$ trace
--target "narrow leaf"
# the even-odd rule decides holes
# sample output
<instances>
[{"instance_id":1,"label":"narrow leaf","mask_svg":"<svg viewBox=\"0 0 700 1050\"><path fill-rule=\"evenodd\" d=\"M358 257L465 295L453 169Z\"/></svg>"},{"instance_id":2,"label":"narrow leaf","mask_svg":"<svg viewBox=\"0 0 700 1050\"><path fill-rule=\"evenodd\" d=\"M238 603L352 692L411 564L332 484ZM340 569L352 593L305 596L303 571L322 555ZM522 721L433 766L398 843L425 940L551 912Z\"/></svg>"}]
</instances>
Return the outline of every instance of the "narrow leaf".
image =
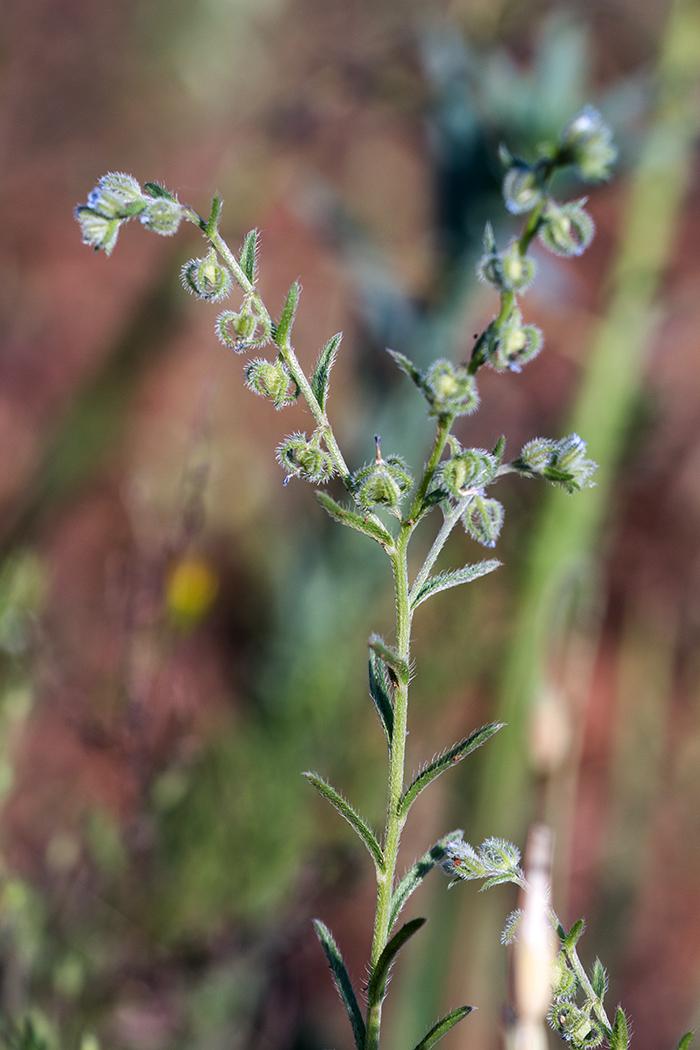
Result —
<instances>
[{"instance_id":1,"label":"narrow leaf","mask_svg":"<svg viewBox=\"0 0 700 1050\"><path fill-rule=\"evenodd\" d=\"M321 353L310 381L311 388L321 408L325 409L330 372L335 360L342 337L342 333L336 333L327 343Z\"/></svg>"},{"instance_id":2,"label":"narrow leaf","mask_svg":"<svg viewBox=\"0 0 700 1050\"><path fill-rule=\"evenodd\" d=\"M368 665L369 691L383 727L389 747L392 741L394 714L391 693L385 663L374 650L370 649Z\"/></svg>"},{"instance_id":3,"label":"narrow leaf","mask_svg":"<svg viewBox=\"0 0 700 1050\"><path fill-rule=\"evenodd\" d=\"M255 284L256 270L257 245L258 231L254 229L247 234L242 247L239 258L239 264L251 284Z\"/></svg>"},{"instance_id":4,"label":"narrow leaf","mask_svg":"<svg viewBox=\"0 0 700 1050\"><path fill-rule=\"evenodd\" d=\"M471 1012L473 1008L469 1006L462 1006L452 1011L443 1017L426 1035L416 1046L413 1050L428 1050L444 1035L460 1021Z\"/></svg>"},{"instance_id":5,"label":"narrow leaf","mask_svg":"<svg viewBox=\"0 0 700 1050\"><path fill-rule=\"evenodd\" d=\"M291 286L279 321L274 330L274 342L281 348L288 348L290 334L296 311L298 304L301 288L298 282L294 282Z\"/></svg>"},{"instance_id":6,"label":"narrow leaf","mask_svg":"<svg viewBox=\"0 0 700 1050\"><path fill-rule=\"evenodd\" d=\"M405 817L416 798L427 785L447 769L461 761L469 754L484 743L502 727L504 723L493 722L475 731L468 737L458 743L422 770L407 789L402 797L398 807L399 816Z\"/></svg>"},{"instance_id":7,"label":"narrow leaf","mask_svg":"<svg viewBox=\"0 0 700 1050\"><path fill-rule=\"evenodd\" d=\"M585 928L585 923L583 919L579 919L571 928L568 934L565 934L563 938L563 945L566 950L570 950L574 949Z\"/></svg>"},{"instance_id":8,"label":"narrow leaf","mask_svg":"<svg viewBox=\"0 0 700 1050\"><path fill-rule=\"evenodd\" d=\"M357 1050L363 1050L365 1039L365 1026L354 989L351 982L341 955L333 936L323 922L319 920L313 920L313 924L326 955L337 990L346 1009L352 1028Z\"/></svg>"},{"instance_id":9,"label":"narrow leaf","mask_svg":"<svg viewBox=\"0 0 700 1050\"><path fill-rule=\"evenodd\" d=\"M605 970L600 960L596 958L591 971L591 983L594 993L601 1002L605 994L606 986L607 982Z\"/></svg>"},{"instance_id":10,"label":"narrow leaf","mask_svg":"<svg viewBox=\"0 0 700 1050\"><path fill-rule=\"evenodd\" d=\"M397 679L406 685L410 678L410 667L406 660L399 656L395 649L387 645L379 635L371 634L369 641L370 649L375 652L395 675Z\"/></svg>"},{"instance_id":11,"label":"narrow leaf","mask_svg":"<svg viewBox=\"0 0 700 1050\"><path fill-rule=\"evenodd\" d=\"M374 861L378 871L383 872L385 863L383 853L376 838L371 830L348 802L325 781L317 775L311 772L306 772L302 774L323 797L328 800L353 828L364 843Z\"/></svg>"},{"instance_id":12,"label":"narrow leaf","mask_svg":"<svg viewBox=\"0 0 700 1050\"><path fill-rule=\"evenodd\" d=\"M627 1050L630 1040L626 1017L622 1008L618 1005L609 1040L610 1050Z\"/></svg>"},{"instance_id":13,"label":"narrow leaf","mask_svg":"<svg viewBox=\"0 0 700 1050\"><path fill-rule=\"evenodd\" d=\"M394 539L378 518L373 515L362 516L336 502L325 492L317 491L315 495L321 505L331 517L335 520L368 536L375 540L391 553L394 549Z\"/></svg>"},{"instance_id":14,"label":"narrow leaf","mask_svg":"<svg viewBox=\"0 0 700 1050\"><path fill-rule=\"evenodd\" d=\"M689 1047L694 1037L694 1031L687 1031L681 1038L677 1044L675 1050L688 1050Z\"/></svg>"},{"instance_id":15,"label":"narrow leaf","mask_svg":"<svg viewBox=\"0 0 700 1050\"><path fill-rule=\"evenodd\" d=\"M219 196L215 195L212 200L212 203L210 215L206 225L206 235L211 236L216 232L219 219L221 212L223 202Z\"/></svg>"},{"instance_id":16,"label":"narrow leaf","mask_svg":"<svg viewBox=\"0 0 700 1050\"><path fill-rule=\"evenodd\" d=\"M492 572L502 564L499 560L492 559L465 566L459 570L443 572L429 578L422 584L417 593L411 600L411 608L414 609L433 594L471 581Z\"/></svg>"},{"instance_id":17,"label":"narrow leaf","mask_svg":"<svg viewBox=\"0 0 700 1050\"><path fill-rule=\"evenodd\" d=\"M445 846L450 842L461 839L463 834L462 830L455 830L442 838L423 855L405 874L394 891L392 897L389 924L391 930L408 898L430 871L443 860L446 852Z\"/></svg>"},{"instance_id":18,"label":"narrow leaf","mask_svg":"<svg viewBox=\"0 0 700 1050\"><path fill-rule=\"evenodd\" d=\"M421 917L409 921L402 926L386 945L379 958L370 979L367 994L368 1001L370 1005L381 1001L384 996L389 971L396 956L413 934L425 924L426 919Z\"/></svg>"},{"instance_id":19,"label":"narrow leaf","mask_svg":"<svg viewBox=\"0 0 700 1050\"><path fill-rule=\"evenodd\" d=\"M387 351L398 366L415 384L415 385L421 389L423 388L423 374L405 355L387 348Z\"/></svg>"},{"instance_id":20,"label":"narrow leaf","mask_svg":"<svg viewBox=\"0 0 700 1050\"><path fill-rule=\"evenodd\" d=\"M152 182L146 182L144 185L144 190L147 195L155 199L160 198L169 200L174 202L176 200L175 196L162 186L160 184Z\"/></svg>"}]
</instances>

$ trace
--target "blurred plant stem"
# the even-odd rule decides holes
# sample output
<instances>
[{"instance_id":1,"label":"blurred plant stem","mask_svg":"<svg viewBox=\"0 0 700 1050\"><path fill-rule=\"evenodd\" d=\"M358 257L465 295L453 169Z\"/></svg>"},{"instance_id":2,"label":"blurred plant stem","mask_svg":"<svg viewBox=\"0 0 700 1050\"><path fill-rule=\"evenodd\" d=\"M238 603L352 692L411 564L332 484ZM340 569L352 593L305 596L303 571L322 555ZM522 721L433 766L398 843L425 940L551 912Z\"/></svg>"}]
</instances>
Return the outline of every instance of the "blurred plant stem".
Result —
<instances>
[{"instance_id":1,"label":"blurred plant stem","mask_svg":"<svg viewBox=\"0 0 700 1050\"><path fill-rule=\"evenodd\" d=\"M619 251L611 276L608 308L596 331L581 388L567 426L588 436L590 453L598 462L597 486L576 502L553 490L549 491L531 547L509 654L504 670L496 716L509 725L484 756L484 769L476 815L477 837L487 826L491 832L521 840L533 807L532 784L528 766L529 721L533 703L545 685L548 634L562 594L588 565L589 573L606 544L600 542L613 482L624 448L628 425L645 380L647 359L662 312L658 297L662 279L671 259L689 180L693 144L699 127L696 93L700 71L700 0L676 0L671 9L659 56L656 103L628 195L619 242ZM479 1004L487 999L487 989L502 986L503 963L491 930L508 907L493 895L469 919L470 999ZM484 1008L475 1019L484 1031L493 1031L493 1012ZM464 945L456 929L459 956L464 958ZM485 1045L473 1030L474 1045Z\"/></svg>"},{"instance_id":2,"label":"blurred plant stem","mask_svg":"<svg viewBox=\"0 0 700 1050\"><path fill-rule=\"evenodd\" d=\"M574 501L561 491L549 490L529 552L509 654L502 675L497 709L492 715L508 725L484 754L475 819L461 812L477 840L487 832L522 842L534 809L533 778L528 766L530 721L534 703L546 685L548 642L562 601L582 575L593 581L595 565L606 545L601 538L614 479L624 449L629 423L646 376L646 362L662 312L658 291L672 255L689 179L693 144L698 131L697 86L700 73L700 0L677 0L672 5L658 60L655 106L629 191L620 232L618 254L611 274L608 307L595 332L579 394L566 427L587 436L590 453L599 464L596 487ZM461 1037L472 1046L493 1046L500 1003L505 1000L503 950L492 933L504 920L511 904L495 893L479 898L479 908L467 904L456 922L453 903L436 915L431 934L439 948L438 958L448 958L447 943L452 941L452 982L478 1007ZM442 1005L416 993L418 987L438 989L438 982L417 980L406 987L406 999L396 1012L412 1030L428 1025Z\"/></svg>"}]
</instances>

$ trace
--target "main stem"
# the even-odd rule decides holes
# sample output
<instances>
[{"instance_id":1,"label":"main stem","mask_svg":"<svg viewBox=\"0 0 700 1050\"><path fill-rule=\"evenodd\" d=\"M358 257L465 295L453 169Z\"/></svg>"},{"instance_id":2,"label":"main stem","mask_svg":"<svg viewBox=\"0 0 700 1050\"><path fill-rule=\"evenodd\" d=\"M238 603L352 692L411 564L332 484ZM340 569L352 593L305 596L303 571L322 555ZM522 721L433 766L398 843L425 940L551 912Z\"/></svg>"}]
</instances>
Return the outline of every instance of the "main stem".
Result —
<instances>
[{"instance_id":1,"label":"main stem","mask_svg":"<svg viewBox=\"0 0 700 1050\"><path fill-rule=\"evenodd\" d=\"M384 850L385 863L384 871L378 874L376 911L369 972L373 972L390 936L390 917L392 896L395 884L400 839L405 820L398 812L404 788L404 777L409 683L400 681L396 687L394 698L394 721L390 748ZM410 666L411 612L407 552L409 541L418 519L445 446L455 415L449 414L439 418L433 448L407 518L403 521L391 559L394 578L396 613L396 651L400 659ZM375 1001L368 1001L366 1025L365 1050L377 1050L380 1034L383 990L379 991Z\"/></svg>"}]
</instances>

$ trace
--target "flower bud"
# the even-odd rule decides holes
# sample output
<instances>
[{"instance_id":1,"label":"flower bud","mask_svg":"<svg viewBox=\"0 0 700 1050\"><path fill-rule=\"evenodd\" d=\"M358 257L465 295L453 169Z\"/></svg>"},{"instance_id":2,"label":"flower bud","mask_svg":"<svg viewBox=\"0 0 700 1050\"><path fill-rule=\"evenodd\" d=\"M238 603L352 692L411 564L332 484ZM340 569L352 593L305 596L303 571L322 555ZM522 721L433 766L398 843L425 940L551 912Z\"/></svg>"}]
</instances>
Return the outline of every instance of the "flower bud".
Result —
<instances>
[{"instance_id":1,"label":"flower bud","mask_svg":"<svg viewBox=\"0 0 700 1050\"><path fill-rule=\"evenodd\" d=\"M472 413L478 407L479 399L474 377L470 375L466 365L455 366L448 360L441 359L434 362L422 378L421 387L431 407L431 415L440 415L447 414L464 415Z\"/></svg>"},{"instance_id":2,"label":"flower bud","mask_svg":"<svg viewBox=\"0 0 700 1050\"><path fill-rule=\"evenodd\" d=\"M333 464L329 456L321 447L321 433L317 430L308 441L305 433L296 433L288 437L277 449L277 460L287 471L289 477L296 476L314 483L323 484L331 477L334 471Z\"/></svg>"},{"instance_id":3,"label":"flower bud","mask_svg":"<svg viewBox=\"0 0 700 1050\"><path fill-rule=\"evenodd\" d=\"M475 488L481 489L493 481L498 465L496 458L484 450L471 448L456 453L441 467L440 476L442 483L453 496L460 497L464 496L467 490Z\"/></svg>"},{"instance_id":4,"label":"flower bud","mask_svg":"<svg viewBox=\"0 0 700 1050\"><path fill-rule=\"evenodd\" d=\"M581 255L591 242L595 231L594 222L582 206L587 202L583 199L563 204L558 204L551 200L548 201L543 213L543 220L539 230L539 237L544 246L555 254L565 257L571 257Z\"/></svg>"},{"instance_id":5,"label":"flower bud","mask_svg":"<svg viewBox=\"0 0 700 1050\"><path fill-rule=\"evenodd\" d=\"M611 173L611 168L617 157L617 151L612 139L612 130L603 120L599 112L590 106L586 106L563 130L560 139L560 155L564 161L574 165L582 179L595 182L607 179Z\"/></svg>"},{"instance_id":6,"label":"flower bud","mask_svg":"<svg viewBox=\"0 0 700 1050\"><path fill-rule=\"evenodd\" d=\"M150 201L140 215L140 222L147 228L163 236L171 236L176 232L181 222L183 210L179 202L162 197Z\"/></svg>"},{"instance_id":7,"label":"flower bud","mask_svg":"<svg viewBox=\"0 0 700 1050\"><path fill-rule=\"evenodd\" d=\"M101 214L106 218L127 218L141 210L144 205L143 194L140 185L134 177L124 173L109 173L100 179L97 187L91 191L88 197L88 206Z\"/></svg>"},{"instance_id":8,"label":"flower bud","mask_svg":"<svg viewBox=\"0 0 700 1050\"><path fill-rule=\"evenodd\" d=\"M523 162L514 159L512 165L506 174L503 183L503 194L506 207L512 214L521 214L531 210L542 200L542 190L539 176L535 169Z\"/></svg>"},{"instance_id":9,"label":"flower bud","mask_svg":"<svg viewBox=\"0 0 700 1050\"><path fill-rule=\"evenodd\" d=\"M514 372L520 372L523 365L533 359L541 350L543 343L542 331L534 325L523 325L520 310L514 306L509 315L499 326L492 325L486 341L486 353L490 364L498 371L510 370Z\"/></svg>"},{"instance_id":10,"label":"flower bud","mask_svg":"<svg viewBox=\"0 0 700 1050\"><path fill-rule=\"evenodd\" d=\"M492 234L489 239L491 247L487 249L487 238L485 237L485 252L477 265L477 275L482 281L492 284L501 292L508 291L518 292L526 290L533 280L536 269L534 260L525 255L521 254L519 243L516 238L511 241L505 253L501 256L496 250Z\"/></svg>"},{"instance_id":11,"label":"flower bud","mask_svg":"<svg viewBox=\"0 0 700 1050\"><path fill-rule=\"evenodd\" d=\"M495 500L477 494L470 503L462 516L462 521L466 531L473 539L487 547L495 547L503 523L504 511L502 504Z\"/></svg>"},{"instance_id":12,"label":"flower bud","mask_svg":"<svg viewBox=\"0 0 700 1050\"><path fill-rule=\"evenodd\" d=\"M219 262L216 250L212 247L205 257L191 260L182 267L181 276L184 287L199 298L213 302L221 301L229 295L232 284L232 276L229 270Z\"/></svg>"},{"instance_id":13,"label":"flower bud","mask_svg":"<svg viewBox=\"0 0 700 1050\"><path fill-rule=\"evenodd\" d=\"M400 456L381 457L378 438L376 459L359 470L352 477L358 504L367 509L377 505L384 506L398 516L398 507L402 499L411 488L413 480Z\"/></svg>"},{"instance_id":14,"label":"flower bud","mask_svg":"<svg viewBox=\"0 0 700 1050\"><path fill-rule=\"evenodd\" d=\"M271 399L278 410L294 400L298 392L290 395L291 378L283 362L279 361L273 362L263 359L255 359L244 368L244 376L246 384L253 392Z\"/></svg>"},{"instance_id":15,"label":"flower bud","mask_svg":"<svg viewBox=\"0 0 700 1050\"><path fill-rule=\"evenodd\" d=\"M261 347L269 341L270 335L269 328L245 300L240 311L224 311L216 320L216 332L221 342L233 349L236 353L240 353L250 347Z\"/></svg>"},{"instance_id":16,"label":"flower bud","mask_svg":"<svg viewBox=\"0 0 700 1050\"><path fill-rule=\"evenodd\" d=\"M109 219L87 206L81 206L76 209L75 214L81 228L82 242L92 247L96 250L103 250L108 257L110 255L116 243L122 219Z\"/></svg>"}]
</instances>

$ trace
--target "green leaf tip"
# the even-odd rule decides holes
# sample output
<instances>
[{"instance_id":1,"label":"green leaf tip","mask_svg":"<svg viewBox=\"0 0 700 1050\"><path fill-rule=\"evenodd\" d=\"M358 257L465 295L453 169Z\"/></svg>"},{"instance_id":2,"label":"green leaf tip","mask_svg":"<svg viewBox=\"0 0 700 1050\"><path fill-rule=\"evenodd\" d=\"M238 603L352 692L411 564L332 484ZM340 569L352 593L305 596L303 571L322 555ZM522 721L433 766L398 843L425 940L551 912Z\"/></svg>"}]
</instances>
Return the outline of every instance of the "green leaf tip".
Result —
<instances>
[{"instance_id":1,"label":"green leaf tip","mask_svg":"<svg viewBox=\"0 0 700 1050\"><path fill-rule=\"evenodd\" d=\"M347 800L342 797L332 786L315 773L307 771L302 774L323 798L329 801L351 826L363 842L371 856L378 871L383 873L385 866L385 861L383 852L375 836L369 827Z\"/></svg>"},{"instance_id":2,"label":"green leaf tip","mask_svg":"<svg viewBox=\"0 0 700 1050\"><path fill-rule=\"evenodd\" d=\"M423 769L415 778L405 792L400 801L398 809L400 815L405 817L416 798L427 785L447 769L461 761L469 754L479 747L498 731L506 724L494 721L475 731L466 738L456 744Z\"/></svg>"},{"instance_id":3,"label":"green leaf tip","mask_svg":"<svg viewBox=\"0 0 700 1050\"><path fill-rule=\"evenodd\" d=\"M256 283L256 272L258 241L258 233L257 229L253 229L247 235L242 246L239 258L239 264L244 274L253 285Z\"/></svg>"},{"instance_id":4,"label":"green leaf tip","mask_svg":"<svg viewBox=\"0 0 700 1050\"><path fill-rule=\"evenodd\" d=\"M339 346L342 339L342 333L337 333L327 342L320 355L310 381L312 391L321 409L324 410L328 392L330 373L336 358Z\"/></svg>"},{"instance_id":5,"label":"green leaf tip","mask_svg":"<svg viewBox=\"0 0 700 1050\"><path fill-rule=\"evenodd\" d=\"M390 671L394 674L396 681L404 685L408 684L410 677L410 667L407 661L398 655L397 651L392 647L387 645L379 635L371 634L369 641L369 647L384 663Z\"/></svg>"},{"instance_id":6,"label":"green leaf tip","mask_svg":"<svg viewBox=\"0 0 700 1050\"><path fill-rule=\"evenodd\" d=\"M501 566L501 562L495 559L491 559L467 565L458 570L441 572L425 580L415 595L411 597L411 608L415 609L430 596L444 590L452 588L474 580L492 572Z\"/></svg>"},{"instance_id":7,"label":"green leaf tip","mask_svg":"<svg viewBox=\"0 0 700 1050\"><path fill-rule=\"evenodd\" d=\"M675 1050L688 1050L692 1041L694 1037L694 1031L687 1031L681 1038L676 1045Z\"/></svg>"},{"instance_id":8,"label":"green leaf tip","mask_svg":"<svg viewBox=\"0 0 700 1050\"><path fill-rule=\"evenodd\" d=\"M608 1040L609 1044L610 1050L626 1050L629 1045L630 1039L626 1016L620 1006L618 1006L616 1012L611 1032Z\"/></svg>"},{"instance_id":9,"label":"green leaf tip","mask_svg":"<svg viewBox=\"0 0 700 1050\"><path fill-rule=\"evenodd\" d=\"M415 1047L414 1050L427 1050L434 1045L452 1028L470 1013L474 1008L466 1005L455 1009L443 1017L426 1035Z\"/></svg>"},{"instance_id":10,"label":"green leaf tip","mask_svg":"<svg viewBox=\"0 0 700 1050\"><path fill-rule=\"evenodd\" d=\"M351 1024L357 1050L364 1050L365 1038L365 1026L354 989L338 947L329 929L320 920L314 919L313 924L317 935L325 952L336 988L345 1007Z\"/></svg>"},{"instance_id":11,"label":"green leaf tip","mask_svg":"<svg viewBox=\"0 0 700 1050\"><path fill-rule=\"evenodd\" d=\"M290 343L290 335L298 304L301 290L301 286L298 282L294 282L290 287L280 319L274 329L274 340L277 346L281 349L289 349Z\"/></svg>"}]
</instances>

